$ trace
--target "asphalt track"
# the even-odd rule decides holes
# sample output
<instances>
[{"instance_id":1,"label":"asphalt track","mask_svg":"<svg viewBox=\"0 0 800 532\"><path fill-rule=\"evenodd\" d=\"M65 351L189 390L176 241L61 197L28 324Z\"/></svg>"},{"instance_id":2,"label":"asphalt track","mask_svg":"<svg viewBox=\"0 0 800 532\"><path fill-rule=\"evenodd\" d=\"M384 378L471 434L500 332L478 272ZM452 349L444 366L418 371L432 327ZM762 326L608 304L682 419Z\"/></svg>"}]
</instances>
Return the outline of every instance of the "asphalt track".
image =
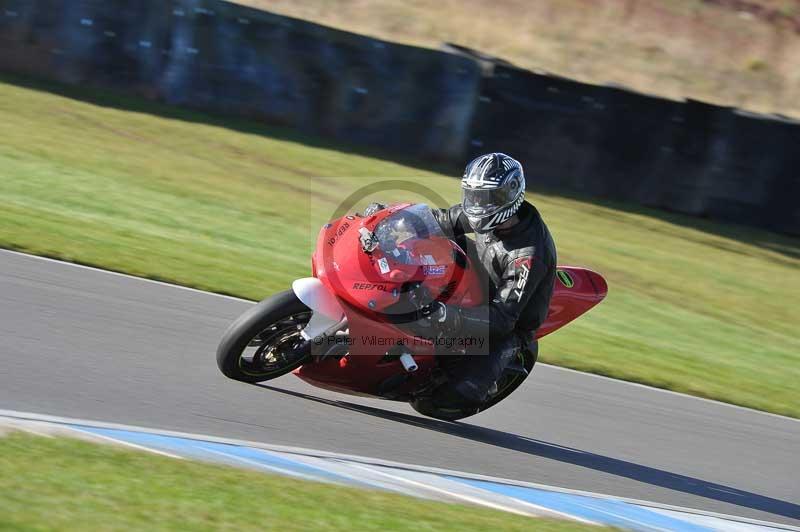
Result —
<instances>
[{"instance_id":1,"label":"asphalt track","mask_svg":"<svg viewBox=\"0 0 800 532\"><path fill-rule=\"evenodd\" d=\"M460 423L446 423L419 417L407 405L340 395L314 388L289 375L262 387L226 380L216 369L213 352L224 328L250 304L237 300L0 250L0 408L128 424L332 451L553 485L790 524L800 526L800 421L547 366L538 366L522 388L496 408Z\"/></svg>"}]
</instances>

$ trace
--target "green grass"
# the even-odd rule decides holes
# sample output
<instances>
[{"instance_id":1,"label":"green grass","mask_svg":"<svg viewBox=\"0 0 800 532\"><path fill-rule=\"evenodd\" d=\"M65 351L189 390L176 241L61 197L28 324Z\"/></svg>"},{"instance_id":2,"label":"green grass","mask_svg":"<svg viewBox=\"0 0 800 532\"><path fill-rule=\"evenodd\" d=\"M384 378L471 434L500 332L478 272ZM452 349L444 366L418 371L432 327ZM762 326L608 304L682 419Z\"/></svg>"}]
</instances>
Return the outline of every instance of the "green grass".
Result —
<instances>
[{"instance_id":1,"label":"green grass","mask_svg":"<svg viewBox=\"0 0 800 532\"><path fill-rule=\"evenodd\" d=\"M458 197L458 182L443 175L353 153L276 129L238 121L230 121L100 93L46 86L86 101L8 83L0 83L0 246L42 254L254 299L288 288L291 279L309 274L309 259L319 226L353 187L383 178L403 178L425 185L454 203ZM796 296L800 293L800 242L769 233L622 205L594 203L534 192L531 196L553 231L562 264L584 265L602 273L611 285L608 300L581 319L542 342L543 361L793 416L800 417L800 345ZM385 199L400 199L404 194L387 191ZM348 176L327 181L314 176Z\"/></svg>"},{"instance_id":2,"label":"green grass","mask_svg":"<svg viewBox=\"0 0 800 532\"><path fill-rule=\"evenodd\" d=\"M62 438L47 439L15 433L0 439L0 529L27 531L52 530L70 531L99 530L275 530L284 531L307 530L413 530L510 530L579 531L597 528L564 521L531 518L477 507L439 503L377 491L369 491L291 479L226 467L173 459Z\"/></svg>"}]
</instances>

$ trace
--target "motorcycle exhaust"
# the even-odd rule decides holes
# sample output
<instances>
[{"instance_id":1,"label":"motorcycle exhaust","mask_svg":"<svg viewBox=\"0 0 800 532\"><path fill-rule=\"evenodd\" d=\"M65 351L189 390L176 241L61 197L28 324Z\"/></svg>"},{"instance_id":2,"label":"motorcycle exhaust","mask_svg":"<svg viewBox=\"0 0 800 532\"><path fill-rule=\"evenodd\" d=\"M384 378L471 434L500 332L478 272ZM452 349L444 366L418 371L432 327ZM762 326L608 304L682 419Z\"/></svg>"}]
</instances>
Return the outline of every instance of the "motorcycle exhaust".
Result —
<instances>
[{"instance_id":1,"label":"motorcycle exhaust","mask_svg":"<svg viewBox=\"0 0 800 532\"><path fill-rule=\"evenodd\" d=\"M401 355L399 359L403 367L406 372L412 373L418 370L418 366L413 357L410 353L406 352Z\"/></svg>"}]
</instances>

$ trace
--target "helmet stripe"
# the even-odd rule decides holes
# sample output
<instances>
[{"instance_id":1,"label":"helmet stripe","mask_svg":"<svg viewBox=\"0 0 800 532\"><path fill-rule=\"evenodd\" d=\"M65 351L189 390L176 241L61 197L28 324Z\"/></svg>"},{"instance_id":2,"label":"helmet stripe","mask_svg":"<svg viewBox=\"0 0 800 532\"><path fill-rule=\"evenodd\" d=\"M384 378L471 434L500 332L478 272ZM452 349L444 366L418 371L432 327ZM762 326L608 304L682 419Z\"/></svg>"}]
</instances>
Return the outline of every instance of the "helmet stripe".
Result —
<instances>
[{"instance_id":1,"label":"helmet stripe","mask_svg":"<svg viewBox=\"0 0 800 532\"><path fill-rule=\"evenodd\" d=\"M462 179L462 188L476 190L476 189L489 190L501 188L508 188L506 197L515 192L514 200L500 207L500 209L485 216L477 216L471 222L476 229L480 227L482 231L489 231L508 220L515 215L524 200L525 190L525 177L522 166L519 162L505 154L497 152L482 155L474 159L468 164Z\"/></svg>"}]
</instances>

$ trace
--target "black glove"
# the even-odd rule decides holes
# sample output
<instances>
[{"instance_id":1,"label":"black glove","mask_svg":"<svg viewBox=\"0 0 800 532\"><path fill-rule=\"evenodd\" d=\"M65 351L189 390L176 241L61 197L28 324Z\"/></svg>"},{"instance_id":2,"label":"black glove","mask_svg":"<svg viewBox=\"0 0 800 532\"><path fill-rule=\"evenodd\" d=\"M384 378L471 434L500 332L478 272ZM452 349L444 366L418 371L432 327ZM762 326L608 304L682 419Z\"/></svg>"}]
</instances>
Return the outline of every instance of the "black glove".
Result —
<instances>
[{"instance_id":1,"label":"black glove","mask_svg":"<svg viewBox=\"0 0 800 532\"><path fill-rule=\"evenodd\" d=\"M459 307L452 305L447 305L438 301L435 301L430 304L425 306L420 309L421 316L428 321L431 325L439 327L442 331L453 332L459 331L461 327L461 313Z\"/></svg>"}]
</instances>

